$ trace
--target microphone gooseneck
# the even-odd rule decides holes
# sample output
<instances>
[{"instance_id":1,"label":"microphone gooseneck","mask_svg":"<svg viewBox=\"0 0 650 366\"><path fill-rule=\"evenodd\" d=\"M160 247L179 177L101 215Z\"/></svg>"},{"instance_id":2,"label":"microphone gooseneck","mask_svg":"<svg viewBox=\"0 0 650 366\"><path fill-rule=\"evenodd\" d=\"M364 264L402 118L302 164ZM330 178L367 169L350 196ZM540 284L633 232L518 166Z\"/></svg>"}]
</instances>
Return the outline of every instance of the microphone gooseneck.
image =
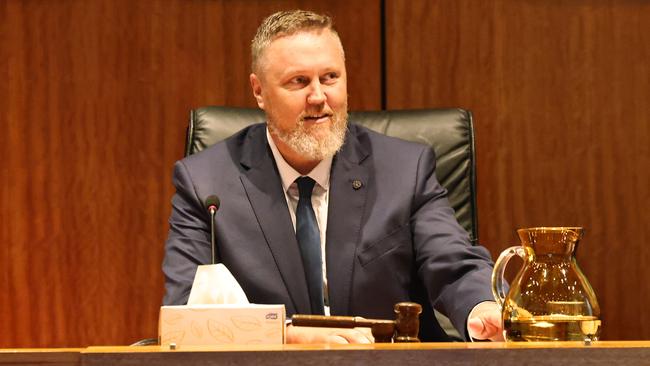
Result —
<instances>
[{"instance_id":1,"label":"microphone gooseneck","mask_svg":"<svg viewBox=\"0 0 650 366\"><path fill-rule=\"evenodd\" d=\"M215 243L215 215L220 206L220 202L219 198L215 195L211 195L206 198L205 202L205 206L208 211L210 215L210 224L211 228L210 232L211 236L211 264L216 264L218 256Z\"/></svg>"}]
</instances>

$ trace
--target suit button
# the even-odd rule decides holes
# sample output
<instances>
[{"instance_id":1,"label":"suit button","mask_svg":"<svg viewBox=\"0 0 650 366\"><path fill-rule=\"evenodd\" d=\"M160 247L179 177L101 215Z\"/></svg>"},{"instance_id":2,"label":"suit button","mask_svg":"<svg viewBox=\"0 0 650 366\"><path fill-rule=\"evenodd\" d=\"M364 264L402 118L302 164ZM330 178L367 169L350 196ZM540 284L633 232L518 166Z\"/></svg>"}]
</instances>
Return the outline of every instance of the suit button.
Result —
<instances>
[{"instance_id":1,"label":"suit button","mask_svg":"<svg viewBox=\"0 0 650 366\"><path fill-rule=\"evenodd\" d=\"M359 190L363 185L363 184L360 180L356 179L352 181L352 186L354 190Z\"/></svg>"}]
</instances>

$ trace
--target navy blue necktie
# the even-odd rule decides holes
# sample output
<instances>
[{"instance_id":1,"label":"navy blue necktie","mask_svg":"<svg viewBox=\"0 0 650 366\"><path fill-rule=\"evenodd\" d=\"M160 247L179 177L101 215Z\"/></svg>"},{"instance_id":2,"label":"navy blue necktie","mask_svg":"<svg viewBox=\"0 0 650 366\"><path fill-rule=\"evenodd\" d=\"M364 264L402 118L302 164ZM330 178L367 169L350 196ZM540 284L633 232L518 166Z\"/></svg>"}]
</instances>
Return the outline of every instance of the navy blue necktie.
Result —
<instances>
[{"instance_id":1,"label":"navy blue necktie","mask_svg":"<svg viewBox=\"0 0 650 366\"><path fill-rule=\"evenodd\" d=\"M318 225L311 201L312 192L316 181L309 177L301 177L296 180L299 191L299 198L296 213L296 232L297 240L299 244L308 287L312 314L324 314L323 284L322 269L322 260L320 238L320 233Z\"/></svg>"}]
</instances>

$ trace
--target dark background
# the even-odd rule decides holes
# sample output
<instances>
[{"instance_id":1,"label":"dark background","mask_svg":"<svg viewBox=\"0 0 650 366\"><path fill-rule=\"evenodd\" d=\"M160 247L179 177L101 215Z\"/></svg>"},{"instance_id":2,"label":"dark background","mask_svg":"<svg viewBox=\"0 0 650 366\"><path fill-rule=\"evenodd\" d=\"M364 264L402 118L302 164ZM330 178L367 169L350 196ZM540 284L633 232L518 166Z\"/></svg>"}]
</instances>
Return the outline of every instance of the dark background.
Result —
<instances>
[{"instance_id":1,"label":"dark background","mask_svg":"<svg viewBox=\"0 0 650 366\"><path fill-rule=\"evenodd\" d=\"M517 242L514 229L527 226L579 225L587 228L577 259L598 295L603 314L603 339L649 339L650 224L647 212L650 201L650 2L639 0L425 0L257 1L157 0L0 0L0 343L0 347L51 347L125 344L157 334L157 317L163 290L161 264L170 208L172 165L182 154L189 109L204 105L256 106L248 85L250 40L261 19L278 9L305 8L332 14L344 44L348 64L350 109L365 110L460 106L474 111L477 143L480 239L494 254Z\"/></svg>"}]
</instances>

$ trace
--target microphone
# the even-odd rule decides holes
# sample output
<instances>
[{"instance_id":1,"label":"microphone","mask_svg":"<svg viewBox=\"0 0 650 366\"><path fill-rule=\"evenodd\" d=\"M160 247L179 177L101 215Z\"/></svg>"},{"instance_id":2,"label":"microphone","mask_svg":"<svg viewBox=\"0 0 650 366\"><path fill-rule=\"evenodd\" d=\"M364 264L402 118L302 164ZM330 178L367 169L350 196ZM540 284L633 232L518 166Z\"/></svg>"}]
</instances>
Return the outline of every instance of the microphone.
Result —
<instances>
[{"instance_id":1,"label":"microphone","mask_svg":"<svg viewBox=\"0 0 650 366\"><path fill-rule=\"evenodd\" d=\"M210 215L211 229L210 234L211 232L211 264L216 264L217 262L218 255L215 244L215 215L220 206L220 202L219 198L215 195L211 195L206 198L205 202L205 206Z\"/></svg>"},{"instance_id":2,"label":"microphone","mask_svg":"<svg viewBox=\"0 0 650 366\"><path fill-rule=\"evenodd\" d=\"M205 203L206 209L212 214L213 214L219 209L220 203L219 197L215 195L211 195L206 198Z\"/></svg>"}]
</instances>

